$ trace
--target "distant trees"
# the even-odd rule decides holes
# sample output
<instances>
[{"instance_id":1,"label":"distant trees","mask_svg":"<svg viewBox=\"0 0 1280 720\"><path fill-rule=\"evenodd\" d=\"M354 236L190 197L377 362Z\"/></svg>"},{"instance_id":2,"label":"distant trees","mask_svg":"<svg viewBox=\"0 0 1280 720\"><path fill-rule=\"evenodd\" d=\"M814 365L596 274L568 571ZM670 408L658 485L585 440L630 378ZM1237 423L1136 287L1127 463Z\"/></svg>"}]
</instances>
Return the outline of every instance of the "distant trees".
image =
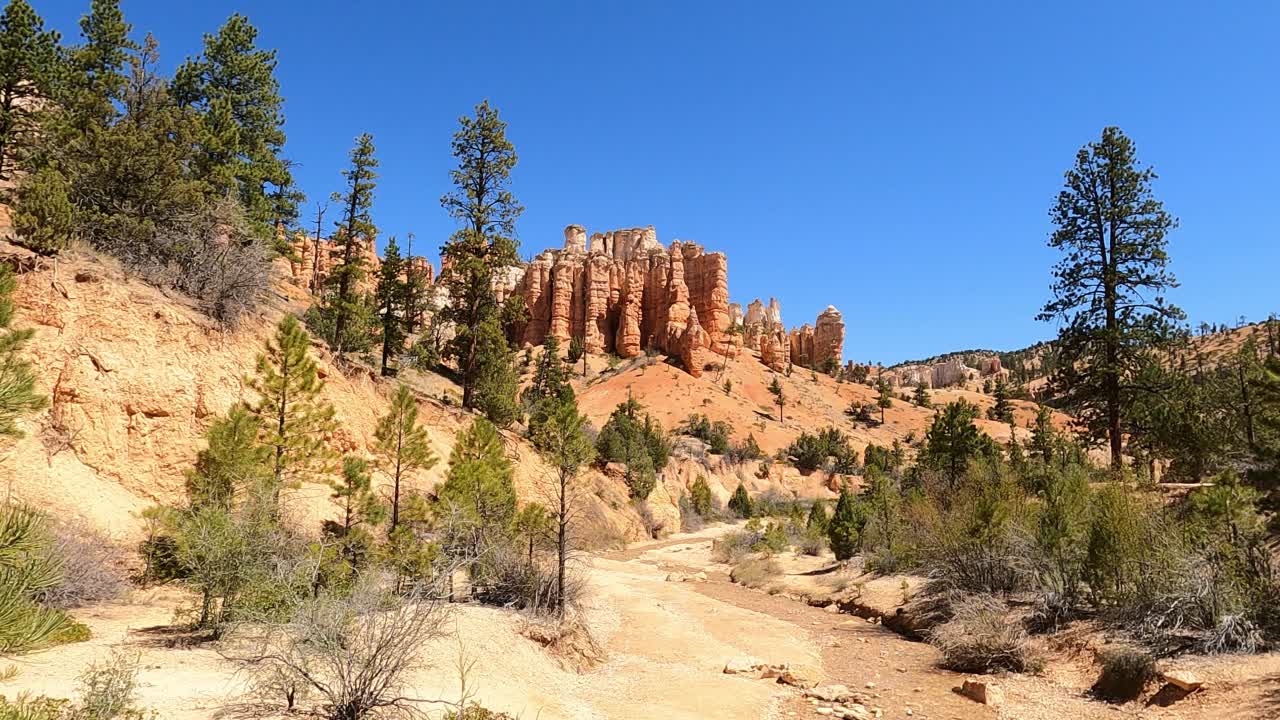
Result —
<instances>
[{"instance_id":1,"label":"distant trees","mask_svg":"<svg viewBox=\"0 0 1280 720\"><path fill-rule=\"evenodd\" d=\"M667 463L671 449L670 444L660 425L647 414L639 403L630 398L617 406L600 432L595 445L598 459L604 462L623 462L626 468L624 477L632 497L642 500L648 497L656 484L656 475Z\"/></svg>"},{"instance_id":2,"label":"distant trees","mask_svg":"<svg viewBox=\"0 0 1280 720\"><path fill-rule=\"evenodd\" d=\"M932 407L930 395L923 381L921 381L916 386L913 392L912 403L920 407Z\"/></svg>"},{"instance_id":3,"label":"distant trees","mask_svg":"<svg viewBox=\"0 0 1280 720\"><path fill-rule=\"evenodd\" d=\"M1177 283L1169 269L1166 236L1178 224L1152 192L1153 169L1139 165L1132 141L1117 127L1106 127L1100 140L1082 147L1050 214L1056 227L1048 244L1064 254L1054 269L1053 297L1038 316L1043 320L1063 319L1057 344L1062 356L1050 384L1086 426L1089 437L1108 440L1112 469L1120 469L1123 456L1123 414L1135 391L1131 384L1138 367L1141 348L1160 340L1170 323L1183 319L1182 311L1166 302L1163 293Z\"/></svg>"}]
</instances>

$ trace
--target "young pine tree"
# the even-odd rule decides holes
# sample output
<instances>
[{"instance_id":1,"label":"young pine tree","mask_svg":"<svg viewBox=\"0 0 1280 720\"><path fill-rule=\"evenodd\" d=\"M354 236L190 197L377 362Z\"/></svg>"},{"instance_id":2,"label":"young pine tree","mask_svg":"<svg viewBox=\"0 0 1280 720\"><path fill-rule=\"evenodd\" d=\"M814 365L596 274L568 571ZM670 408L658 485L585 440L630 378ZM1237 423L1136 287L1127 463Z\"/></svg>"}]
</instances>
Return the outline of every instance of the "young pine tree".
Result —
<instances>
[{"instance_id":1,"label":"young pine tree","mask_svg":"<svg viewBox=\"0 0 1280 720\"><path fill-rule=\"evenodd\" d=\"M482 399L481 385L486 381L504 385L510 361L499 349L497 340L506 341L501 324L501 310L492 289L495 271L518 262L514 223L523 210L509 189L510 175L518 160L513 146L506 137L506 124L500 119L498 111L485 101L475 107L474 116L462 116L452 142L452 152L458 166L450 173L455 189L441 198L442 205L460 227L442 249L442 260L450 264L441 279L451 298L450 305L440 311L446 321L451 322L457 331L447 350L456 361L463 388L463 406L470 408L497 401L490 386L490 397Z\"/></svg>"},{"instance_id":2,"label":"young pine tree","mask_svg":"<svg viewBox=\"0 0 1280 720\"><path fill-rule=\"evenodd\" d=\"M878 390L877 405L881 412L881 425L885 424L885 412L887 408L892 407L893 401L892 387L887 380L880 378L877 382L877 392Z\"/></svg>"},{"instance_id":3,"label":"young pine tree","mask_svg":"<svg viewBox=\"0 0 1280 720\"><path fill-rule=\"evenodd\" d=\"M496 427L506 427L519 418L521 410L516 400L519 386L514 354L509 347L498 317L492 316L483 320L479 328L472 328L469 334L475 342L477 374L473 388L473 402Z\"/></svg>"},{"instance_id":4,"label":"young pine tree","mask_svg":"<svg viewBox=\"0 0 1280 720\"><path fill-rule=\"evenodd\" d=\"M226 417L215 421L206 433L207 447L198 454L194 468L187 473L186 482L188 498L192 508L198 509L208 505L229 511L246 492L258 492L267 488L272 477L271 449L259 443L262 426L261 419L241 404L231 408Z\"/></svg>"},{"instance_id":5,"label":"young pine tree","mask_svg":"<svg viewBox=\"0 0 1280 720\"><path fill-rule=\"evenodd\" d=\"M567 560L571 550L571 524L583 509L583 489L577 481L579 470L593 459L595 453L591 442L585 433L586 418L579 413L576 401L570 396L557 402L554 409L539 428L535 443L542 450L545 457L556 469L556 481L552 489L552 510L556 533L557 557L557 580L556 611L562 617L565 609Z\"/></svg>"},{"instance_id":6,"label":"young pine tree","mask_svg":"<svg viewBox=\"0 0 1280 720\"><path fill-rule=\"evenodd\" d=\"M392 479L391 511L389 533L395 533L399 522L401 489L402 481L406 473L429 469L435 466L438 460L431 448L427 429L417 424L418 408L417 403L408 387L401 383L397 389L388 412L379 422L375 430L375 450L381 461L382 468Z\"/></svg>"},{"instance_id":7,"label":"young pine tree","mask_svg":"<svg viewBox=\"0 0 1280 720\"><path fill-rule=\"evenodd\" d=\"M923 381L916 385L913 394L913 403L920 407L930 407L932 403L928 390Z\"/></svg>"},{"instance_id":8,"label":"young pine tree","mask_svg":"<svg viewBox=\"0 0 1280 720\"><path fill-rule=\"evenodd\" d=\"M261 443L269 449L271 473L270 500L276 514L282 489L293 486L308 476L325 474L331 471L334 454L327 446L327 439L336 427L333 407L320 396L325 384L318 378L316 362L309 355L310 338L294 316L288 314L278 325L274 338L268 341L264 352L258 356L256 374L245 381L259 396L259 400L248 409L262 424Z\"/></svg>"},{"instance_id":9,"label":"young pine tree","mask_svg":"<svg viewBox=\"0 0 1280 720\"><path fill-rule=\"evenodd\" d=\"M381 367L381 375L385 377L395 374L389 361L403 353L406 338L405 321L407 317L406 294L406 284L402 277L404 267L395 237L391 237L386 248L379 274L376 296L381 324L382 344Z\"/></svg>"},{"instance_id":10,"label":"young pine tree","mask_svg":"<svg viewBox=\"0 0 1280 720\"><path fill-rule=\"evenodd\" d=\"M768 388L769 392L774 396L779 409L779 421L784 423L784 411L785 395L784 390L776 376L775 376Z\"/></svg>"},{"instance_id":11,"label":"young pine tree","mask_svg":"<svg viewBox=\"0 0 1280 720\"><path fill-rule=\"evenodd\" d=\"M1039 319L1064 321L1057 343L1061 357L1049 383L1083 423L1089 437L1108 440L1112 470L1121 468L1123 457L1123 416L1132 399L1129 384L1144 349L1162 336L1168 325L1184 318L1182 311L1166 302L1163 293L1178 284L1168 267L1166 235L1178 225L1150 188L1156 173L1138 163L1133 142L1117 127L1106 127L1100 140L1082 147L1051 212L1056 228L1048 244L1064 253L1054 270L1053 297L1043 308Z\"/></svg>"},{"instance_id":12,"label":"young pine tree","mask_svg":"<svg viewBox=\"0 0 1280 720\"><path fill-rule=\"evenodd\" d=\"M355 147L350 151L350 167L342 172L347 181L346 194L333 196L344 207L343 216L337 227L334 240L338 261L328 280L333 319L332 344L335 353L342 353L347 346L347 335L355 317L363 311L364 300L358 292L358 285L365 275L363 246L373 241L377 231L372 221L371 212L377 176L375 170L378 166L371 135L366 133L357 138Z\"/></svg>"},{"instance_id":13,"label":"young pine tree","mask_svg":"<svg viewBox=\"0 0 1280 720\"><path fill-rule=\"evenodd\" d=\"M341 553L351 573L358 571L372 549L374 539L368 528L381 522L385 511L373 490L368 461L350 456L343 458L341 475L328 483L332 489L331 500L337 507L340 513L339 521L326 521L325 528L328 535L337 539L341 545Z\"/></svg>"},{"instance_id":14,"label":"young pine tree","mask_svg":"<svg viewBox=\"0 0 1280 720\"><path fill-rule=\"evenodd\" d=\"M754 512L753 503L743 484L740 482L731 497L727 505L729 510L741 518L750 518Z\"/></svg>"},{"instance_id":15,"label":"young pine tree","mask_svg":"<svg viewBox=\"0 0 1280 720\"><path fill-rule=\"evenodd\" d=\"M1010 401L1007 383L1002 379L998 379L995 384L993 390L994 403L992 407L988 409L988 419L1008 423L1013 421L1013 408Z\"/></svg>"},{"instance_id":16,"label":"young pine tree","mask_svg":"<svg viewBox=\"0 0 1280 720\"><path fill-rule=\"evenodd\" d=\"M835 510L827 525L827 538L836 558L841 561L851 559L858 549L863 519L859 510L856 506L857 501L846 486L841 491Z\"/></svg>"},{"instance_id":17,"label":"young pine tree","mask_svg":"<svg viewBox=\"0 0 1280 720\"><path fill-rule=\"evenodd\" d=\"M36 377L32 364L20 353L35 332L30 329L16 329L12 326L16 307L12 297L17 284L12 272L7 266L0 265L0 437L17 438L23 435L17 424L17 420L24 415L40 410L47 406L47 399L35 390Z\"/></svg>"},{"instance_id":18,"label":"young pine tree","mask_svg":"<svg viewBox=\"0 0 1280 720\"><path fill-rule=\"evenodd\" d=\"M458 557L475 558L495 541L506 534L516 511L516 497L513 482L513 469L505 454L502 440L496 428L484 418L477 418L469 428L458 436L450 458L450 466L446 479L437 492L437 503L451 527L445 529L450 553Z\"/></svg>"}]
</instances>

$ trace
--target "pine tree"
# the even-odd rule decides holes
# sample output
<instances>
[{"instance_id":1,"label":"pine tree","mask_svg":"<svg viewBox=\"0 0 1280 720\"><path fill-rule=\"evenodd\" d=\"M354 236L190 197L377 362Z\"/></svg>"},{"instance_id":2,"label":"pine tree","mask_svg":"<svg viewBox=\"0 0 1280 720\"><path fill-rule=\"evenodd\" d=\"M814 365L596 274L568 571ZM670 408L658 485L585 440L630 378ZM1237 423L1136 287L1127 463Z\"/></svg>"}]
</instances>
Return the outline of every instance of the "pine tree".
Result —
<instances>
[{"instance_id":1,"label":"pine tree","mask_svg":"<svg viewBox=\"0 0 1280 720\"><path fill-rule=\"evenodd\" d=\"M878 390L877 405L881 411L881 425L885 424L885 410L893 405L893 401L892 388L888 381L883 378L877 379L877 392Z\"/></svg>"},{"instance_id":2,"label":"pine tree","mask_svg":"<svg viewBox=\"0 0 1280 720\"><path fill-rule=\"evenodd\" d=\"M271 449L260 444L261 420L241 404L231 408L226 417L215 421L206 433L207 447L198 454L195 465L186 478L187 495L193 510L208 506L230 510L246 492L257 492L266 488L271 477Z\"/></svg>"},{"instance_id":3,"label":"pine tree","mask_svg":"<svg viewBox=\"0 0 1280 720\"><path fill-rule=\"evenodd\" d=\"M215 35L205 35L202 55L188 60L176 70L172 90L179 103L201 112L201 132L196 166L201 177L207 179L218 197L229 192L239 200L262 239L267 240L273 231L272 222L281 210L270 196L269 186L280 188L293 185L288 166L281 157L285 141L282 99L275 73L277 62L275 51L256 48L257 30L244 15L233 14Z\"/></svg>"},{"instance_id":4,"label":"pine tree","mask_svg":"<svg viewBox=\"0 0 1280 720\"><path fill-rule=\"evenodd\" d=\"M499 117L498 111L485 101L475 107L475 117L463 116L452 143L452 153L458 164L450 173L455 190L442 197L441 202L452 218L461 225L442 249L442 261L450 266L441 278L451 297L450 305L440 310L446 321L452 323L456 333L447 350L456 361L463 388L463 406L470 408L481 407L480 385L487 375L505 373L510 360L498 351L494 338L503 336L499 307L493 291L493 275L498 269L518 264L515 221L523 210L509 190L510 174L518 161L513 145L506 139L506 125ZM498 379L497 386L506 385L505 379ZM484 402L495 403L492 394Z\"/></svg>"},{"instance_id":5,"label":"pine tree","mask_svg":"<svg viewBox=\"0 0 1280 720\"><path fill-rule=\"evenodd\" d=\"M1156 172L1138 163L1132 141L1116 127L1106 127L1100 140L1081 149L1051 212L1056 227L1048 245L1065 253L1054 269L1053 299L1044 306L1039 319L1065 321L1056 344L1062 356L1050 384L1081 420L1089 437L1108 440L1112 469L1119 470L1123 456L1123 416L1131 398L1130 379L1137 370L1140 351L1161 336L1169 324L1184 318L1182 312L1165 301L1162 293L1178 284L1168 268L1166 235L1178 225L1150 190Z\"/></svg>"},{"instance_id":6,"label":"pine tree","mask_svg":"<svg viewBox=\"0 0 1280 720\"><path fill-rule=\"evenodd\" d=\"M1060 441L1057 430L1052 423L1052 412L1047 406L1041 405L1038 409L1031 437L1030 445L1033 457L1047 464L1053 463L1057 457Z\"/></svg>"},{"instance_id":7,"label":"pine tree","mask_svg":"<svg viewBox=\"0 0 1280 720\"><path fill-rule=\"evenodd\" d=\"M534 372L531 383L522 396L522 402L528 412L528 426L530 437L537 443L539 428L551 415L559 404L573 399L573 392L568 382L568 374L558 352L558 342L555 337L548 336Z\"/></svg>"},{"instance_id":8,"label":"pine tree","mask_svg":"<svg viewBox=\"0 0 1280 720\"><path fill-rule=\"evenodd\" d=\"M450 457L450 467L445 481L436 492L442 515L449 517L453 527L445 529L450 536L446 541L453 555L474 559L496 539L503 537L510 527L516 510L516 497L513 482L513 469L505 454L502 440L493 424L483 418L477 418L467 430L459 434Z\"/></svg>"},{"instance_id":9,"label":"pine tree","mask_svg":"<svg viewBox=\"0 0 1280 720\"><path fill-rule=\"evenodd\" d=\"M774 396L779 409L779 422L785 422L784 411L785 395L784 390L776 376L774 376L771 383L768 388L769 392Z\"/></svg>"},{"instance_id":10,"label":"pine tree","mask_svg":"<svg viewBox=\"0 0 1280 720\"><path fill-rule=\"evenodd\" d=\"M389 533L395 533L399 522L401 486L405 474L418 470L426 470L435 466L438 460L431 448L429 434L426 428L417 424L418 406L409 388L402 383L398 386L387 414L381 418L375 430L375 450L382 462L383 469L392 479L391 513Z\"/></svg>"},{"instance_id":11,"label":"pine tree","mask_svg":"<svg viewBox=\"0 0 1280 720\"><path fill-rule=\"evenodd\" d=\"M815 500L812 505L806 521L806 530L816 533L825 534L828 526L829 520L825 510L825 506L823 500Z\"/></svg>"},{"instance_id":12,"label":"pine tree","mask_svg":"<svg viewBox=\"0 0 1280 720\"><path fill-rule=\"evenodd\" d=\"M339 540L342 548L341 552L351 574L357 571L372 548L373 540L368 528L382 521L384 509L373 491L368 462L364 459L348 456L343 458L341 474L329 483L332 490L331 499L338 508L342 518L338 521L326 521L325 528L327 534Z\"/></svg>"},{"instance_id":13,"label":"pine tree","mask_svg":"<svg viewBox=\"0 0 1280 720\"><path fill-rule=\"evenodd\" d=\"M79 25L83 42L70 51L63 100L71 117L71 124L78 132L92 135L111 126L119 116L118 104L123 105L129 55L139 47L128 38L132 26L126 22L117 0L91 0L89 13L81 18Z\"/></svg>"},{"instance_id":14,"label":"pine tree","mask_svg":"<svg viewBox=\"0 0 1280 720\"><path fill-rule=\"evenodd\" d=\"M356 144L350 152L350 167L342 172L347 181L346 194L334 196L334 201L342 204L345 209L333 241L340 259L327 281L331 285L329 301L332 307L333 323L332 343L335 353L342 353L346 347L347 336L353 317L362 312L363 299L359 296L358 285L365 275L363 245L372 242L377 230L370 217L377 176L374 171L378 166L371 135L363 134L356 139Z\"/></svg>"},{"instance_id":15,"label":"pine tree","mask_svg":"<svg viewBox=\"0 0 1280 720\"><path fill-rule=\"evenodd\" d=\"M922 379L916 386L913 395L913 403L920 407L930 407L932 404L929 392Z\"/></svg>"},{"instance_id":16,"label":"pine tree","mask_svg":"<svg viewBox=\"0 0 1280 720\"><path fill-rule=\"evenodd\" d=\"M265 352L258 356L256 374L245 381L261 398L248 408L262 423L262 444L269 448L272 483L270 499L276 513L282 488L296 486L302 479L331 472L334 454L327 446L327 438L336 428L333 407L321 397L325 382L318 378L316 362L309 355L310 338L294 316L287 314L277 327L274 338L266 343Z\"/></svg>"},{"instance_id":17,"label":"pine tree","mask_svg":"<svg viewBox=\"0 0 1280 720\"><path fill-rule=\"evenodd\" d=\"M854 497L847 487L842 487L836 507L827 527L828 542L837 560L842 561L852 558L858 549L863 521Z\"/></svg>"},{"instance_id":18,"label":"pine tree","mask_svg":"<svg viewBox=\"0 0 1280 720\"><path fill-rule=\"evenodd\" d=\"M402 277L404 267L395 237L391 237L386 248L379 274L376 296L381 323L382 344L381 375L385 377L395 374L389 363L392 357L398 357L403 353L406 336L405 328L406 308L406 285Z\"/></svg>"},{"instance_id":19,"label":"pine tree","mask_svg":"<svg viewBox=\"0 0 1280 720\"><path fill-rule=\"evenodd\" d=\"M567 560L571 549L570 526L583 508L582 498L584 490L577 481L579 469L594 458L594 448L585 433L586 418L580 414L576 403L571 395L557 401L554 409L540 426L534 442L556 470L556 482L552 490L554 519L557 542L557 582L556 611L562 617L565 609Z\"/></svg>"},{"instance_id":20,"label":"pine tree","mask_svg":"<svg viewBox=\"0 0 1280 720\"><path fill-rule=\"evenodd\" d=\"M993 391L994 403L992 407L988 409L988 419L995 420L1007 423L1012 422L1013 418L1013 408L1009 399L1008 384L1002 379L998 379L995 384Z\"/></svg>"},{"instance_id":21,"label":"pine tree","mask_svg":"<svg viewBox=\"0 0 1280 720\"><path fill-rule=\"evenodd\" d=\"M16 280L7 265L0 264L0 437L17 438L24 436L16 421L25 415L47 407L47 398L35 391L36 374L30 361L21 354L24 347L35 332L30 329L14 329L13 323L16 307L12 296L16 286Z\"/></svg>"},{"instance_id":22,"label":"pine tree","mask_svg":"<svg viewBox=\"0 0 1280 720\"><path fill-rule=\"evenodd\" d=\"M19 156L34 143L41 107L41 98L52 97L58 84L61 67L58 44L60 36L56 31L45 31L43 20L25 0L10 0L0 18L0 179L7 179Z\"/></svg>"},{"instance_id":23,"label":"pine tree","mask_svg":"<svg viewBox=\"0 0 1280 720\"><path fill-rule=\"evenodd\" d=\"M404 289L404 324L406 333L412 333L416 331L420 323L423 306L423 294L427 291L426 282L416 260L425 261L425 258L415 258L413 254L413 245L414 235L411 231L407 236L407 242L405 258Z\"/></svg>"},{"instance_id":24,"label":"pine tree","mask_svg":"<svg viewBox=\"0 0 1280 720\"><path fill-rule=\"evenodd\" d=\"M52 255L66 248L76 234L75 209L69 197L70 186L65 177L57 170L50 166L45 166L20 181L13 217L13 225L22 245L40 254Z\"/></svg>"},{"instance_id":25,"label":"pine tree","mask_svg":"<svg viewBox=\"0 0 1280 720\"><path fill-rule=\"evenodd\" d=\"M713 510L713 499L709 485L705 477L700 474L691 487L690 492L690 496L691 504L695 513L702 518L710 518Z\"/></svg>"},{"instance_id":26,"label":"pine tree","mask_svg":"<svg viewBox=\"0 0 1280 720\"><path fill-rule=\"evenodd\" d=\"M470 329L469 335L476 343L476 355L477 367L484 369L477 377L473 390L474 407L481 410L492 423L499 427L506 427L519 418L520 412L516 400L519 387L519 379L516 372L514 354L510 349L497 316L490 316L482 321L479 327Z\"/></svg>"},{"instance_id":27,"label":"pine tree","mask_svg":"<svg viewBox=\"0 0 1280 720\"><path fill-rule=\"evenodd\" d=\"M955 488L966 471L969 462L990 448L990 438L978 430L974 422L978 415L977 407L961 398L946 405L942 412L936 416L926 434L926 443L920 454L920 459L925 465L941 472L945 477L951 490Z\"/></svg>"},{"instance_id":28,"label":"pine tree","mask_svg":"<svg viewBox=\"0 0 1280 720\"><path fill-rule=\"evenodd\" d=\"M754 510L752 501L743 484L740 482L731 497L726 507L740 518L748 518L752 517Z\"/></svg>"}]
</instances>

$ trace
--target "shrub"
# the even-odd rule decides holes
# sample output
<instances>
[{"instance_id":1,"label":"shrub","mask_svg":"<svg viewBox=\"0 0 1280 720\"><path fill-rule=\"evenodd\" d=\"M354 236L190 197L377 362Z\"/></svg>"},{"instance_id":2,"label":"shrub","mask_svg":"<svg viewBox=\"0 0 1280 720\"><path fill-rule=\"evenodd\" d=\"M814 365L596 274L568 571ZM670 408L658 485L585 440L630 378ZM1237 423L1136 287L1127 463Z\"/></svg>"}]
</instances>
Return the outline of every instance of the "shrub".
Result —
<instances>
[{"instance_id":1,"label":"shrub","mask_svg":"<svg viewBox=\"0 0 1280 720\"><path fill-rule=\"evenodd\" d=\"M730 425L723 421L711 421L705 415L694 414L689 416L679 430L680 433L697 438L707 443L709 451L713 454L725 454L729 449L729 439L732 429Z\"/></svg>"},{"instance_id":2,"label":"shrub","mask_svg":"<svg viewBox=\"0 0 1280 720\"><path fill-rule=\"evenodd\" d=\"M1090 691L1097 697L1110 703L1122 703L1136 699L1142 695L1146 688L1157 676L1155 661L1151 655L1140 649L1128 647L1118 647L1104 650L1100 655L1101 671Z\"/></svg>"},{"instance_id":3,"label":"shrub","mask_svg":"<svg viewBox=\"0 0 1280 720\"><path fill-rule=\"evenodd\" d=\"M752 549L758 551L773 553L783 552L789 544L789 539L785 529L782 523L774 522L769 522L765 530L760 539Z\"/></svg>"},{"instance_id":4,"label":"shrub","mask_svg":"<svg viewBox=\"0 0 1280 720\"><path fill-rule=\"evenodd\" d=\"M729 564L736 564L752 552L754 547L761 541L763 535L758 526L749 526L745 529L732 531L724 534L713 542L711 556L714 561Z\"/></svg>"},{"instance_id":5,"label":"shrub","mask_svg":"<svg viewBox=\"0 0 1280 720\"><path fill-rule=\"evenodd\" d=\"M45 516L27 507L3 503L0 507L0 619L0 653L21 652L51 641L70 624L69 618L59 610L42 606L38 600L42 593L56 587L60 580L59 564L49 554L50 541Z\"/></svg>"},{"instance_id":6,"label":"shrub","mask_svg":"<svg viewBox=\"0 0 1280 720\"><path fill-rule=\"evenodd\" d=\"M1006 605L988 595L974 595L966 598L953 608L953 618L932 630L929 635L930 642L941 650L943 667L960 672L987 673L1003 670L1015 672L1038 672L1043 666L1043 659L1020 624L1009 621Z\"/></svg>"},{"instance_id":7,"label":"shrub","mask_svg":"<svg viewBox=\"0 0 1280 720\"><path fill-rule=\"evenodd\" d=\"M67 180L61 173L49 166L44 166L23 180L19 186L13 217L13 224L19 238L19 243L38 253L52 255L67 247L75 233L74 208L68 196Z\"/></svg>"},{"instance_id":8,"label":"shrub","mask_svg":"<svg viewBox=\"0 0 1280 720\"><path fill-rule=\"evenodd\" d=\"M782 574L781 566L773 558L747 558L735 565L730 573L731 581L755 589L760 589L765 587L775 578Z\"/></svg>"},{"instance_id":9,"label":"shrub","mask_svg":"<svg viewBox=\"0 0 1280 720\"><path fill-rule=\"evenodd\" d=\"M656 475L667 463L671 450L671 445L660 425L643 411L643 407L631 398L617 406L596 439L597 460L602 463L617 462L625 464L627 469L625 478L633 498L646 499L656 483Z\"/></svg>"},{"instance_id":10,"label":"shrub","mask_svg":"<svg viewBox=\"0 0 1280 720\"><path fill-rule=\"evenodd\" d=\"M821 556L827 549L827 540L823 533L816 531L807 530L799 537L798 550L806 555L817 557Z\"/></svg>"},{"instance_id":11,"label":"shrub","mask_svg":"<svg viewBox=\"0 0 1280 720\"><path fill-rule=\"evenodd\" d=\"M462 711L447 711L444 716L445 720L516 720L517 717L504 712L493 711L478 704L468 704Z\"/></svg>"},{"instance_id":12,"label":"shrub","mask_svg":"<svg viewBox=\"0 0 1280 720\"><path fill-rule=\"evenodd\" d=\"M31 697L25 694L19 694L15 700L11 701L0 694L0 720L61 720L66 717L68 701L64 699L51 698L43 696Z\"/></svg>"},{"instance_id":13,"label":"shrub","mask_svg":"<svg viewBox=\"0 0 1280 720\"><path fill-rule=\"evenodd\" d=\"M139 720L152 716L135 707L137 686L138 656L119 651L104 661L92 664L81 676L81 699L71 714L70 720Z\"/></svg>"},{"instance_id":14,"label":"shrub","mask_svg":"<svg viewBox=\"0 0 1280 720\"><path fill-rule=\"evenodd\" d=\"M857 505L853 495L847 488L842 488L834 513L827 526L827 539L837 560L847 560L853 557L859 547L860 534L865 523L865 516Z\"/></svg>"},{"instance_id":15,"label":"shrub","mask_svg":"<svg viewBox=\"0 0 1280 720\"><path fill-rule=\"evenodd\" d=\"M679 499L678 504L678 509L680 513L682 532L695 532L704 528L704 517L697 512L695 505L692 499L687 495L682 494Z\"/></svg>"},{"instance_id":16,"label":"shrub","mask_svg":"<svg viewBox=\"0 0 1280 720\"><path fill-rule=\"evenodd\" d=\"M763 451L758 444L753 434L749 433L747 437L742 443L731 446L727 454L727 458L732 462L743 462L760 459L764 457Z\"/></svg>"},{"instance_id":17,"label":"shrub","mask_svg":"<svg viewBox=\"0 0 1280 720\"><path fill-rule=\"evenodd\" d=\"M741 481L735 490L728 503L728 509L741 518L750 518L753 513L753 506L752 501Z\"/></svg>"},{"instance_id":18,"label":"shrub","mask_svg":"<svg viewBox=\"0 0 1280 720\"><path fill-rule=\"evenodd\" d=\"M713 510L713 500L711 491L705 477L699 476L695 481L691 487L690 494L692 504L692 508L701 518L709 518Z\"/></svg>"},{"instance_id":19,"label":"shrub","mask_svg":"<svg viewBox=\"0 0 1280 720\"><path fill-rule=\"evenodd\" d=\"M43 605L60 609L69 609L117 599L127 591L128 582L122 567L123 559L120 551L108 538L77 521L54 524L51 529L52 543L51 552L60 564L61 576L58 583L42 591L39 598Z\"/></svg>"}]
</instances>

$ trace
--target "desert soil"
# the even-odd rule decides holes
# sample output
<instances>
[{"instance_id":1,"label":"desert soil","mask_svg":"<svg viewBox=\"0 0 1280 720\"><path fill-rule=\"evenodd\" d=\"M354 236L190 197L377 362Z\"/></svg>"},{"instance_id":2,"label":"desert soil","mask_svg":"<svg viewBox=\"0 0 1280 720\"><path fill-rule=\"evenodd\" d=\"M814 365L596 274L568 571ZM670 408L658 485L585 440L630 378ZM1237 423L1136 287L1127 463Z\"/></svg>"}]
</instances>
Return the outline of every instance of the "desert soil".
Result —
<instances>
[{"instance_id":1,"label":"desert soil","mask_svg":"<svg viewBox=\"0 0 1280 720\"><path fill-rule=\"evenodd\" d=\"M984 707L952 691L966 676L937 669L937 652L926 644L909 641L871 621L825 610L788 597L750 589L729 582L727 568L711 560L711 542L727 528L720 526L585 559L591 590L584 613L609 657L601 666L580 674L519 633L525 620L513 612L470 605L453 607L456 635L424 649L425 665L412 679L413 691L421 698L457 699L460 687L455 669L460 645L476 665L467 683L482 704L527 718L585 720L589 718L819 718L799 692L776 682L725 675L721 670L730 658L746 654L768 662L820 667L825 683L842 683L870 697L868 705L887 718L1013 718L1032 720L1059 718L1280 718L1280 654L1180 663L1207 681L1207 688L1166 709L1134 702L1117 708L1090 700L1084 692L1091 680L1091 664L1062 650L1044 677L1011 676L993 679L1008 696L1003 708ZM99 606L75 614L94 631L91 640L5 661L19 668L16 678L0 683L0 693L11 697L22 691L68 697L85 667L119 647L140 655L140 700L163 718L178 720L230 716L246 702L244 680L218 647L173 648L164 629L191 597L172 588L135 592L128 603ZM823 588L813 575L814 559L783 557L785 588ZM707 582L667 581L669 574L706 572Z\"/></svg>"}]
</instances>

